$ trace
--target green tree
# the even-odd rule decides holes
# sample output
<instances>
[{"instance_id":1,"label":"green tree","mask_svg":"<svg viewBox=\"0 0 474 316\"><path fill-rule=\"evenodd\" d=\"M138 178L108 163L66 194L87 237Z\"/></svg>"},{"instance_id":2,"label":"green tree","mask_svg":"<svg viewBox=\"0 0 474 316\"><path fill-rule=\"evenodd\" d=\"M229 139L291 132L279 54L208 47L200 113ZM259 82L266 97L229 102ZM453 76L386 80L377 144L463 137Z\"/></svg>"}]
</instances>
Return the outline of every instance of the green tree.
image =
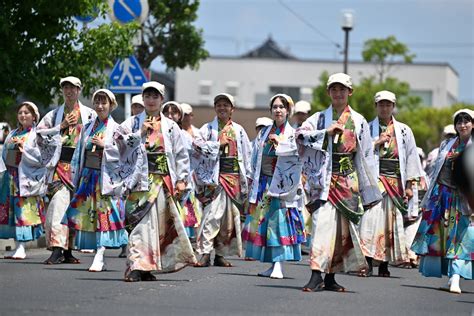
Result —
<instances>
[{"instance_id":1,"label":"green tree","mask_svg":"<svg viewBox=\"0 0 474 316\"><path fill-rule=\"evenodd\" d=\"M162 0L158 1L149 1L150 13L148 18L142 26L142 44L137 47L138 60L143 67L148 68L157 57L161 56L164 63L169 69L182 68L189 66L194 69L198 67L200 61L208 57L208 53L204 48L204 41L202 37L202 30L195 27L193 24L197 17L197 12L199 5L199 1L185 0Z\"/></svg>"},{"instance_id":2,"label":"green tree","mask_svg":"<svg viewBox=\"0 0 474 316\"><path fill-rule=\"evenodd\" d=\"M400 111L404 109L415 109L419 107L421 103L421 98L409 95L410 89L409 84L405 82L402 82L395 78L389 77L382 83L377 82L373 76L368 78L362 78L360 83L356 85L353 85L353 95L349 99L349 105L364 116L369 121L373 119L376 115L375 110L374 97L377 92L383 90L389 90L396 94L397 98L397 111ZM327 89L326 85L329 75L325 70L320 76L320 84L314 88L313 92L312 111L320 111L326 108L331 102L331 100L327 93Z\"/></svg>"},{"instance_id":3,"label":"green tree","mask_svg":"<svg viewBox=\"0 0 474 316\"><path fill-rule=\"evenodd\" d=\"M411 63L416 54L410 54L409 48L404 44L398 41L395 36L389 36L384 39L370 39L365 42L362 53L363 60L366 62L371 62L376 64L376 71L379 83L383 83L391 68L395 62L401 61L405 63Z\"/></svg>"},{"instance_id":4,"label":"green tree","mask_svg":"<svg viewBox=\"0 0 474 316\"><path fill-rule=\"evenodd\" d=\"M329 74L327 71L323 71L319 77L320 83L320 84L313 89L312 112L316 112L321 111L328 107L331 103L331 98L328 96L327 91L327 87L326 87L329 76Z\"/></svg>"},{"instance_id":5,"label":"green tree","mask_svg":"<svg viewBox=\"0 0 474 316\"><path fill-rule=\"evenodd\" d=\"M60 77L71 75L79 77L83 83L83 94L88 95L97 87L107 85L108 77L104 70L113 66L116 59L127 56L133 52L133 47L130 43L138 28L137 24L122 25L115 23L101 25L95 28L85 29L79 29L74 16L93 14L97 9L99 15L104 16L107 9L106 3L101 0L78 0L66 3L60 0L30 0L14 1L0 0L0 41L2 45L0 52L0 74L0 120L5 120L10 113L10 122L15 115L14 111L6 111L16 104L18 98L31 100L38 104L49 105L58 93Z\"/></svg>"},{"instance_id":6,"label":"green tree","mask_svg":"<svg viewBox=\"0 0 474 316\"><path fill-rule=\"evenodd\" d=\"M372 120L376 115L374 97L376 93L382 90L388 90L394 93L397 97L397 102L396 107L397 113L406 109L415 109L419 107L422 101L420 97L409 95L410 91L410 85L406 82L400 81L396 78L388 77L384 82L380 83L373 77L369 77L367 78L362 78L359 84L355 85L353 94L350 98L350 105L357 111L369 120Z\"/></svg>"}]
</instances>

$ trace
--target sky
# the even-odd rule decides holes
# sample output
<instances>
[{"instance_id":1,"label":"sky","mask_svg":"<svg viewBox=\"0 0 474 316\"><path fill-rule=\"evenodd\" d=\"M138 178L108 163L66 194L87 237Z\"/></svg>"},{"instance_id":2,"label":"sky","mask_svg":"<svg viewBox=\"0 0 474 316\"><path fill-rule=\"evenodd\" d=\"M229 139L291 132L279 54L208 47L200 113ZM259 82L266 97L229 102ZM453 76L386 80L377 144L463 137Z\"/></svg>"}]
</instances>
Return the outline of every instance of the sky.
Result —
<instances>
[{"instance_id":1,"label":"sky","mask_svg":"<svg viewBox=\"0 0 474 316\"><path fill-rule=\"evenodd\" d=\"M335 46L344 47L344 33L341 28L342 10L353 10L355 23L349 39L349 60L362 60L361 53L364 41L373 38L384 38L393 34L399 41L407 45L412 53L416 54L415 62L447 62L459 73L459 100L474 104L474 0L312 0L201 0L196 26L203 30L205 45L211 56L234 56L242 54L260 45L270 36L282 47L298 58L343 60L342 49Z\"/></svg>"}]
</instances>

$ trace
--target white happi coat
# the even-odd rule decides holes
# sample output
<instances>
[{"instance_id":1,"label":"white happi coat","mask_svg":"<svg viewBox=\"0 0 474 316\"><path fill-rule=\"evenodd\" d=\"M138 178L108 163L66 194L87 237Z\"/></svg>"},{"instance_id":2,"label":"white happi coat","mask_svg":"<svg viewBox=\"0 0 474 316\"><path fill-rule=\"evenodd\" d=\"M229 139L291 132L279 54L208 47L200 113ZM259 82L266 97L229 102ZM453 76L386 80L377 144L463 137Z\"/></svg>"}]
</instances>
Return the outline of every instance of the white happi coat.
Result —
<instances>
[{"instance_id":1,"label":"white happi coat","mask_svg":"<svg viewBox=\"0 0 474 316\"><path fill-rule=\"evenodd\" d=\"M24 197L33 196L40 196L46 193L48 181L48 177L51 170L54 170L55 164L54 162L56 158L59 159L60 151L60 135L58 134L41 137L37 134L37 130L34 125L27 137L26 142L23 147L23 152L21 156L21 160L18 166L19 184L20 196ZM7 169L3 161L6 159L6 146L4 146L0 161L0 174ZM5 145L9 142L16 129L9 133L5 141Z\"/></svg>"},{"instance_id":2,"label":"white happi coat","mask_svg":"<svg viewBox=\"0 0 474 316\"><path fill-rule=\"evenodd\" d=\"M453 138L446 140L442 142L439 148L439 152L431 174L430 175L430 184L428 189L421 203L421 208L427 208L429 201L431 195L434 187L437 182L437 179L445 161L447 155L453 146L456 141L459 137L458 136ZM469 206L467 202L464 197L460 194L461 203L459 211L464 215L471 215L473 211ZM472 137L468 142L466 146L472 144Z\"/></svg>"},{"instance_id":3,"label":"white happi coat","mask_svg":"<svg viewBox=\"0 0 474 316\"><path fill-rule=\"evenodd\" d=\"M425 177L427 183L429 183L426 178L417 150L416 142L412 131L410 127L403 123L399 122L392 116L397 144L399 159L400 172L403 191L405 190L407 181ZM411 217L417 217L419 208L418 195L418 186L412 186L413 196L408 205L408 215ZM378 117L369 123L371 130L371 134L373 142L377 141L379 137L380 127L379 119ZM374 146L374 150L376 167L374 171L378 180L380 171L379 164L379 147Z\"/></svg>"},{"instance_id":4,"label":"white happi coat","mask_svg":"<svg viewBox=\"0 0 474 316\"><path fill-rule=\"evenodd\" d=\"M104 139L103 157L101 163L101 195L112 195L116 196L121 194L123 182L117 175L119 168L119 153L118 148L114 139L114 133L119 124L115 122L111 115L109 116L105 132ZM71 164L78 167L73 169L72 170L72 177L74 185L77 189L85 162L85 157L86 145L89 140L92 129L96 120L94 120L85 125L81 132L78 144L73 156Z\"/></svg>"},{"instance_id":5,"label":"white happi coat","mask_svg":"<svg viewBox=\"0 0 474 316\"><path fill-rule=\"evenodd\" d=\"M321 200L326 201L328 198L332 173L332 155L333 137L328 135L327 149L323 148L324 141L326 136L326 130L333 124L333 109L331 104L325 111L315 113L304 122L301 128L297 129L297 134L303 136L301 143L304 147L304 151L302 155L303 165L303 173L306 177L305 189L308 195L309 201ZM362 205L369 205L383 199L379 190L374 172L375 168L375 162L372 143L369 126L364 117L349 107L355 126L355 132L357 139L357 150L354 159L355 168L358 176L359 190L362 200Z\"/></svg>"},{"instance_id":6,"label":"white happi coat","mask_svg":"<svg viewBox=\"0 0 474 316\"><path fill-rule=\"evenodd\" d=\"M284 207L295 207L302 208L303 199L303 189L301 179L302 164L298 154L298 150L295 139L295 130L287 121L286 123L283 134L279 134L281 138L276 148L276 152L277 160L275 169L270 186L268 190L268 195L280 199ZM254 147L252 151L251 177L252 181L249 198L249 203L256 203L257 199L260 176L261 172L263 151L265 142L273 126L268 126L261 129L254 142Z\"/></svg>"},{"instance_id":7,"label":"white happi coat","mask_svg":"<svg viewBox=\"0 0 474 316\"><path fill-rule=\"evenodd\" d=\"M181 132L183 140L183 144L187 151L190 159L190 162L189 167L190 167L188 180L187 185L187 190L192 191L195 187L193 177L192 158L195 150L193 144L195 138L199 133L199 129L191 125L193 133L194 136L191 135L186 131L182 129Z\"/></svg>"},{"instance_id":8,"label":"white happi coat","mask_svg":"<svg viewBox=\"0 0 474 316\"><path fill-rule=\"evenodd\" d=\"M145 111L124 121L116 130L114 137L118 145L120 158L120 166L118 172L114 173L113 177L123 181L123 189L135 192L149 190L148 175L148 163L145 146L146 136L141 136L141 128L146 118L146 113ZM167 118L160 113L161 119L161 128L163 136L168 168L174 189L177 181L187 181L189 174L189 155L183 143L183 138L179 126L173 121Z\"/></svg>"},{"instance_id":9,"label":"white happi coat","mask_svg":"<svg viewBox=\"0 0 474 316\"><path fill-rule=\"evenodd\" d=\"M63 119L65 103L57 108L47 113L39 123L37 127L37 133L41 135L44 138L50 135L60 135L60 125ZM89 107L85 106L78 100L79 104L82 124L83 128L91 121L95 120L97 115L95 111ZM58 151L54 158L50 161L52 165L56 166L59 160L61 151L62 143L59 137ZM47 181L49 183L51 180L54 173L54 167L50 171ZM77 169L79 166L71 164L72 170Z\"/></svg>"},{"instance_id":10,"label":"white happi coat","mask_svg":"<svg viewBox=\"0 0 474 316\"><path fill-rule=\"evenodd\" d=\"M392 118L394 126L399 158L400 171L403 190L405 190L406 185L406 181L419 178L424 174L420 159L418 155L415 139L411 128L405 124L397 121L393 116ZM370 122L371 135L374 142L378 140L380 128L379 119L378 117ZM380 170L379 169L379 147L374 147L375 161L375 167L374 172L376 176L378 180Z\"/></svg>"},{"instance_id":11,"label":"white happi coat","mask_svg":"<svg viewBox=\"0 0 474 316\"><path fill-rule=\"evenodd\" d=\"M211 185L216 186L219 184L219 176L220 164L219 155L220 143L218 139L218 120L216 116L213 121L205 124L201 127L200 132L196 137L194 142L195 152L192 163L197 186ZM242 126L232 121L232 126L235 132L237 145L240 180L240 185L241 193L244 199L248 194L248 179L251 173L250 163L251 151L251 145L247 135Z\"/></svg>"}]
</instances>

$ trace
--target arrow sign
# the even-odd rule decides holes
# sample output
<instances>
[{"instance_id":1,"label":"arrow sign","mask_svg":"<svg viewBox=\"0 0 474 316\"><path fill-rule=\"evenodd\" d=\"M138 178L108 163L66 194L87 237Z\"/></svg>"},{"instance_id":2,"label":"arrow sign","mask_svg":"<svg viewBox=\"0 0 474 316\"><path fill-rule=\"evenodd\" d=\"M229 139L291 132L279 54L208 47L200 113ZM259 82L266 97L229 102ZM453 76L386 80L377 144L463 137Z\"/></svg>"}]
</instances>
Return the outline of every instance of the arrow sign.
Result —
<instances>
[{"instance_id":1,"label":"arrow sign","mask_svg":"<svg viewBox=\"0 0 474 316\"><path fill-rule=\"evenodd\" d=\"M124 24L136 20L142 23L145 21L148 16L149 8L147 0L108 0L110 11L109 13L110 17L113 21L117 21Z\"/></svg>"},{"instance_id":2,"label":"arrow sign","mask_svg":"<svg viewBox=\"0 0 474 316\"><path fill-rule=\"evenodd\" d=\"M148 81L148 79L139 64L136 58L132 55L130 57L117 61L110 75L110 90L115 93L140 93L142 84Z\"/></svg>"}]
</instances>

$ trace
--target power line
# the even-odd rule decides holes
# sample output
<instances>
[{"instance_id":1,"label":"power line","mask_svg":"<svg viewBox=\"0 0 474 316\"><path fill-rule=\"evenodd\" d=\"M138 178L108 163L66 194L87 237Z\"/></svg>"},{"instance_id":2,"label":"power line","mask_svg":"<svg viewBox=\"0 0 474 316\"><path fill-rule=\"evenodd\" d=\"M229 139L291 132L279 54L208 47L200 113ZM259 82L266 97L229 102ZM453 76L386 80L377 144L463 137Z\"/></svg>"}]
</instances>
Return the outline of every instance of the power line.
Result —
<instances>
[{"instance_id":1,"label":"power line","mask_svg":"<svg viewBox=\"0 0 474 316\"><path fill-rule=\"evenodd\" d=\"M341 45L334 41L330 38L327 36L315 26L304 18L304 17L299 14L284 3L283 0L279 0L278 2L291 13L295 16L302 22L313 30L321 36L326 39L333 44L336 48L340 49Z\"/></svg>"}]
</instances>

